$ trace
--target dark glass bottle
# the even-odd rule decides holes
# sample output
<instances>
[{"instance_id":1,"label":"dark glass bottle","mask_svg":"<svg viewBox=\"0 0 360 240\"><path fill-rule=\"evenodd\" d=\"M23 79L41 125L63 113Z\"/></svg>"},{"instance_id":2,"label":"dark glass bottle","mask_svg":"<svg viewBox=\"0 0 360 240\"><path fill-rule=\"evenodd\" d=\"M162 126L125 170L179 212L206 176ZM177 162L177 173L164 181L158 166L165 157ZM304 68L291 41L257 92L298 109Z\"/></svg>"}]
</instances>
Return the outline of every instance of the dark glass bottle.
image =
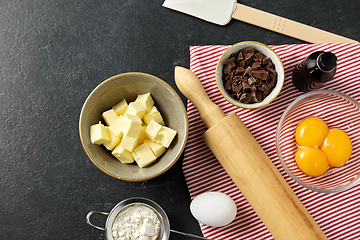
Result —
<instances>
[{"instance_id":1,"label":"dark glass bottle","mask_svg":"<svg viewBox=\"0 0 360 240\"><path fill-rule=\"evenodd\" d=\"M337 59L336 55L330 52L318 51L309 55L306 59L296 66L293 71L292 78L294 84L297 89L301 91L306 92L318 89L327 82L334 77L336 71L337 63Z\"/></svg>"}]
</instances>

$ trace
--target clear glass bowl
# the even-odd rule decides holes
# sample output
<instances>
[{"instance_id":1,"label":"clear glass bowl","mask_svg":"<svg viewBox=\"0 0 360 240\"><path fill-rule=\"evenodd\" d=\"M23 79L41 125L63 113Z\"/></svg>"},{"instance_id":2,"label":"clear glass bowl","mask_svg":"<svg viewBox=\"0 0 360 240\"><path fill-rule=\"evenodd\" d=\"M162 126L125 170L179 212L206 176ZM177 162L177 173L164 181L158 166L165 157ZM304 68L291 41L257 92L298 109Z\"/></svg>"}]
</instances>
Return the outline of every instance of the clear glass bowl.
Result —
<instances>
[{"instance_id":1,"label":"clear glass bowl","mask_svg":"<svg viewBox=\"0 0 360 240\"><path fill-rule=\"evenodd\" d=\"M301 185L316 192L331 193L343 191L353 186L359 182L360 178L360 139L359 135L360 127L360 104L352 98L340 92L329 90L310 91L294 100L287 108L280 119L277 129L276 136L276 147L279 158L283 166L289 175L297 182ZM295 160L295 154L298 148L295 138L296 127L304 119L311 116L318 117L325 121L329 128L337 128L345 131L350 138L352 143L352 153L349 159L345 164L338 167L330 167L326 173L317 177L311 177L301 171L298 167Z\"/></svg>"}]
</instances>

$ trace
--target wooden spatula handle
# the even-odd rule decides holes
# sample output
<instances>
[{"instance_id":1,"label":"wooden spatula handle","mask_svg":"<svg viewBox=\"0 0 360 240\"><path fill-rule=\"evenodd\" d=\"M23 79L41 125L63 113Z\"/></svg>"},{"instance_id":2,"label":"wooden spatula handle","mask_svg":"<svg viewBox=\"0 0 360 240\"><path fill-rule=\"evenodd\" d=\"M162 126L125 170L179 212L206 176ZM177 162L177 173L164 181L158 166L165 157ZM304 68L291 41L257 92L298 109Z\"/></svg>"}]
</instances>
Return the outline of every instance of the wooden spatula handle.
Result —
<instances>
[{"instance_id":1,"label":"wooden spatula handle","mask_svg":"<svg viewBox=\"0 0 360 240\"><path fill-rule=\"evenodd\" d=\"M236 8L232 15L232 18L251 24L282 34L302 40L307 42L314 43L359 43L358 41L354 40L338 35L316 28L285 18L253 8L247 6L242 4L237 3Z\"/></svg>"},{"instance_id":2,"label":"wooden spatula handle","mask_svg":"<svg viewBox=\"0 0 360 240\"><path fill-rule=\"evenodd\" d=\"M199 112L202 120L208 128L212 127L214 125L225 117L225 115L219 106L218 106L210 100L201 83L198 78L193 72L188 69L182 67L176 66L174 76L175 74L175 80L176 84L179 89L184 95L186 97L195 105Z\"/></svg>"}]
</instances>

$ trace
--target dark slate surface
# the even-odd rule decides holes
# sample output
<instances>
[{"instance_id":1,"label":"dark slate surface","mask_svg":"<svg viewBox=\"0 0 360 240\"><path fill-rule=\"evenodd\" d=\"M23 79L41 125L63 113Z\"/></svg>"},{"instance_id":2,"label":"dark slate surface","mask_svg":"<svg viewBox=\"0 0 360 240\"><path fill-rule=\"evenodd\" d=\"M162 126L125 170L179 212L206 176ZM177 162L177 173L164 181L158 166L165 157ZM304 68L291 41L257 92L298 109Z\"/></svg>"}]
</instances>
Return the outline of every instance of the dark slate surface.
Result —
<instances>
[{"instance_id":1,"label":"dark slate surface","mask_svg":"<svg viewBox=\"0 0 360 240\"><path fill-rule=\"evenodd\" d=\"M234 20L226 26L219 26L162 7L163 0L106 0L102 1L86 0L39 0L29 1L13 0L9 1L3 0L0 4L0 204L0 239L105 239L105 233L86 224L85 217L90 210L109 211L121 200L135 196L147 197L159 203L169 215L171 229L201 235L198 224L189 211L190 199L181 168L182 158L166 173L154 179L142 182L128 182L115 179L105 174L94 166L83 151L78 134L78 119L83 102L94 87L109 77L123 72L136 71L148 73L163 79L179 92L174 83L173 70L176 65L189 67L189 45L233 44L245 40L253 40L268 44L297 44L301 41ZM360 41L359 14L360 2L356 0L348 1L329 0L325 1L312 0L308 1L282 0L275 1L245 0L241 3ZM102 227L105 222L105 218L98 216L92 220ZM185 237L172 234L170 240L185 239ZM186 104L186 100L181 94L182 99Z\"/></svg>"}]
</instances>

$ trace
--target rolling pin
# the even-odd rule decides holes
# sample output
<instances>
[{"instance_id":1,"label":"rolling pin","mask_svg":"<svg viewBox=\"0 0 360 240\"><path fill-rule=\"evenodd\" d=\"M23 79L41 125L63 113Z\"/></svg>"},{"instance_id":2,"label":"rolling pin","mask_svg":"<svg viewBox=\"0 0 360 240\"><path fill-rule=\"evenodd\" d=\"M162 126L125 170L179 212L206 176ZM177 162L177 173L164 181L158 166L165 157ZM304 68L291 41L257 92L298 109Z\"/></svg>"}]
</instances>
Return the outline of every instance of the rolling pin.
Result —
<instances>
[{"instance_id":1,"label":"rolling pin","mask_svg":"<svg viewBox=\"0 0 360 240\"><path fill-rule=\"evenodd\" d=\"M179 89L195 106L198 110L203 121L209 129L203 134L203 139L217 159L252 207L259 217L276 240L323 240L327 238L310 214L287 183L280 173L236 113L232 113L226 116L218 105L212 102L207 95L200 81L193 72L185 68L177 66L174 72L176 85Z\"/></svg>"}]
</instances>

